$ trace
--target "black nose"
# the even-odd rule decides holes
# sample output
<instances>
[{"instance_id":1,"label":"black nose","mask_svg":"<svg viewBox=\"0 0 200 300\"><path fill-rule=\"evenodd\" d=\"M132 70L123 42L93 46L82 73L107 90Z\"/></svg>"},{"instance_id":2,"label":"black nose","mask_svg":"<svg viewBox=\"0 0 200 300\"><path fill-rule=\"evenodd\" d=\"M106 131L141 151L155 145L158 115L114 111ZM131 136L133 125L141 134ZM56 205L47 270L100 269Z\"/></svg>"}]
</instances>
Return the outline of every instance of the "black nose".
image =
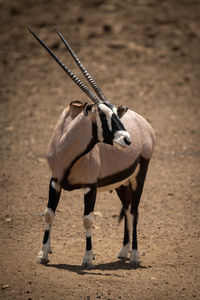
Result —
<instances>
[{"instance_id":1,"label":"black nose","mask_svg":"<svg viewBox=\"0 0 200 300\"><path fill-rule=\"evenodd\" d=\"M125 137L124 136L124 140L125 144L130 145L131 143L131 141Z\"/></svg>"}]
</instances>

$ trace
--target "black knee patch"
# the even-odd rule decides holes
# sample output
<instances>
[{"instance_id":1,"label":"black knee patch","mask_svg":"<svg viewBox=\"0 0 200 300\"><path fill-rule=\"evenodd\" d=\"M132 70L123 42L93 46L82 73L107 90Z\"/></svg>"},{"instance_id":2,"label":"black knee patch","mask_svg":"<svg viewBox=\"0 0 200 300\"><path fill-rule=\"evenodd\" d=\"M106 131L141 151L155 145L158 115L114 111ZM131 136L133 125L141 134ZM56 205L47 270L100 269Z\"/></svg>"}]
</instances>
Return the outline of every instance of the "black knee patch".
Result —
<instances>
[{"instance_id":1,"label":"black knee patch","mask_svg":"<svg viewBox=\"0 0 200 300\"><path fill-rule=\"evenodd\" d=\"M89 191L84 196L84 201L85 205L84 216L87 215L94 210L94 208L96 197L97 189L96 191L96 186L91 186Z\"/></svg>"},{"instance_id":2,"label":"black knee patch","mask_svg":"<svg viewBox=\"0 0 200 300\"><path fill-rule=\"evenodd\" d=\"M43 242L43 244L46 244L49 238L49 230L45 230Z\"/></svg>"},{"instance_id":3,"label":"black knee patch","mask_svg":"<svg viewBox=\"0 0 200 300\"><path fill-rule=\"evenodd\" d=\"M92 249L92 246L91 237L86 237L86 250L88 251Z\"/></svg>"},{"instance_id":4,"label":"black knee patch","mask_svg":"<svg viewBox=\"0 0 200 300\"><path fill-rule=\"evenodd\" d=\"M59 201L60 195L60 191L57 191L52 185L53 182L57 183L58 181L59 180L53 178L50 180L49 189L49 199L47 207L52 209L55 212L56 209Z\"/></svg>"}]
</instances>

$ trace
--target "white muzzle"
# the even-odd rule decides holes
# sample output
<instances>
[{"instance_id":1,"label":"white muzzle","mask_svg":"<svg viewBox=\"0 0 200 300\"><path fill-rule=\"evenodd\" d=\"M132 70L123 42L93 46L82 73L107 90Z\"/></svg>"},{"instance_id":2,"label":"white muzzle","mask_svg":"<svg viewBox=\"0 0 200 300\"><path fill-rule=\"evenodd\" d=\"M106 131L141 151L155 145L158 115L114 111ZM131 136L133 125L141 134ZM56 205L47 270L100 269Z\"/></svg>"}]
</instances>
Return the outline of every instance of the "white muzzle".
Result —
<instances>
[{"instance_id":1,"label":"white muzzle","mask_svg":"<svg viewBox=\"0 0 200 300\"><path fill-rule=\"evenodd\" d=\"M123 131L119 130L121 131L116 131L114 138L113 143L115 147L121 150L126 148L130 146L131 142L130 134L127 131Z\"/></svg>"}]
</instances>

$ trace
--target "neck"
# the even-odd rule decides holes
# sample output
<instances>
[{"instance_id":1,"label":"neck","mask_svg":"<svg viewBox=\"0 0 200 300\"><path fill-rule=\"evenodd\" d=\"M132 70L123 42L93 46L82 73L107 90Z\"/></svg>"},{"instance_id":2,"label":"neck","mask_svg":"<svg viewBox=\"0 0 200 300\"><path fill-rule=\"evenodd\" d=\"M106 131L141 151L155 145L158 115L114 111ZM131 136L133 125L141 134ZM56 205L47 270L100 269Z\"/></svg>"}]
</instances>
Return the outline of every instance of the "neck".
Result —
<instances>
[{"instance_id":1,"label":"neck","mask_svg":"<svg viewBox=\"0 0 200 300\"><path fill-rule=\"evenodd\" d=\"M64 138L66 140L68 144L67 151L67 159L68 163L66 164L67 166L65 170L64 176L61 183L62 186L66 186L68 181L68 177L70 173L70 171L74 164L83 156L92 150L92 149L98 141L97 138L97 128L95 123L94 123L88 118L81 114L75 124L71 124Z\"/></svg>"}]
</instances>

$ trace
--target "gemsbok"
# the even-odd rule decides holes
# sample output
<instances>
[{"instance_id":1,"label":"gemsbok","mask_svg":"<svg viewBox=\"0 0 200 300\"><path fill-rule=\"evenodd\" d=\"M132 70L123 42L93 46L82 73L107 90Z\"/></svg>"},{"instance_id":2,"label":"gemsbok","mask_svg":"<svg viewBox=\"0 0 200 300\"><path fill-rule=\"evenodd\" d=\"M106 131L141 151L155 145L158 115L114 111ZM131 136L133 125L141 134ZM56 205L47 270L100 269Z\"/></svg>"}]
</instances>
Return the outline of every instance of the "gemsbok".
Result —
<instances>
[{"instance_id":1,"label":"gemsbok","mask_svg":"<svg viewBox=\"0 0 200 300\"><path fill-rule=\"evenodd\" d=\"M93 92L75 75L71 71L30 28L29 30L36 39L48 52L56 61L67 74L83 91L94 103L84 103L77 101L73 101L65 108L60 117L54 130L47 152L47 160L51 170L52 174L49 186L49 198L45 214L45 219L46 225L44 235L42 248L39 253L37 263L46 264L49 262L48 254L51 253L50 242L50 237L52 225L62 189L69 191L76 189L84 189L84 209L83 222L86 233L86 249L82 264L83 268L92 268L94 257L92 247L92 232L94 213L94 209L97 191L115 189L122 203L121 219L124 215L124 232L123 245L118 257L120 259L127 259L130 253L130 263L136 266L140 264L140 259L138 250L137 239L138 208L142 192L150 159L151 159L154 145L155 137L154 131L148 122L141 116L126 106L121 106L117 108L107 100L100 88L99 88L67 42L57 29L57 33L87 80L95 91ZM130 250L131 236L132 238L132 246Z\"/></svg>"}]
</instances>

